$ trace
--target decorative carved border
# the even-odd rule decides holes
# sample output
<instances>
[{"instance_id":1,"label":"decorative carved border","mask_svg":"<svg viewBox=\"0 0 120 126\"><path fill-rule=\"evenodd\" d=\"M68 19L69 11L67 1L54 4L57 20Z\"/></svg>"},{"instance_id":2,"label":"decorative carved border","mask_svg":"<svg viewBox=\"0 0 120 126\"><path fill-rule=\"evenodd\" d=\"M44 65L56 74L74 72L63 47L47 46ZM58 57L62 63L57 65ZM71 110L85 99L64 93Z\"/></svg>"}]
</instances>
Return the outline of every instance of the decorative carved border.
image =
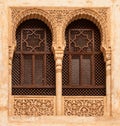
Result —
<instances>
[{"instance_id":1,"label":"decorative carved border","mask_svg":"<svg viewBox=\"0 0 120 126\"><path fill-rule=\"evenodd\" d=\"M110 9L108 8L58 8L19 8L15 7L17 8L11 8L11 27L12 35L11 33L12 39L12 43L9 44L9 48L11 49L10 53L11 52L10 56L12 57L13 52L14 48L16 45L16 41L15 34L16 30L20 23L27 19L36 18L41 20L47 24L51 30L52 32L53 41L52 44L53 50L64 50L66 44L65 37L65 30L68 25L74 20L84 18L89 20L95 23L98 27L100 29L102 42L101 43L101 49L105 55L105 51L108 50L110 50L110 45L111 47L110 40Z\"/></svg>"},{"instance_id":2,"label":"decorative carved border","mask_svg":"<svg viewBox=\"0 0 120 126\"><path fill-rule=\"evenodd\" d=\"M11 12L12 22L13 25L12 28L13 44L15 45L16 42L15 37L15 33L18 26L24 21L32 18L36 18L41 20L47 24L50 29L51 29L52 33L55 33L52 31L56 28L53 28L55 23L54 22L54 18L45 11L41 9L37 8L11 8Z\"/></svg>"},{"instance_id":3,"label":"decorative carved border","mask_svg":"<svg viewBox=\"0 0 120 126\"><path fill-rule=\"evenodd\" d=\"M54 111L56 110L55 105L55 97L53 96L16 96L13 98L12 105L12 111L11 116L15 117L14 116L20 117L19 116L21 117L22 116L31 116L35 117L40 116L51 116L55 115L56 112Z\"/></svg>"},{"instance_id":4,"label":"decorative carved border","mask_svg":"<svg viewBox=\"0 0 120 126\"><path fill-rule=\"evenodd\" d=\"M101 46L105 48L109 48L110 46L110 30L109 32L110 28L109 30L110 24L110 12L109 8L79 8L81 9L76 9L73 11L68 15L66 17L63 24L63 36L65 33L66 26L70 25L68 24L77 19L79 19L84 18L89 20L95 23L98 27L100 29L102 41L102 45Z\"/></svg>"},{"instance_id":5,"label":"decorative carved border","mask_svg":"<svg viewBox=\"0 0 120 126\"><path fill-rule=\"evenodd\" d=\"M52 44L55 55L55 60L59 59L59 56L57 56L57 52L63 55L63 53L65 46L66 42L65 41L65 30L68 25L74 20L84 18L89 20L95 23L98 27L100 29L102 40L101 48L104 54L105 60L107 62L109 62L107 67L106 69L106 71L108 67L111 68L111 58L110 39L110 13L109 15L110 11L109 8L61 8L63 7L59 8L32 8L26 7L28 8L23 7L19 8L17 7L13 7L9 9L9 15L11 20L9 22L9 30L10 34L9 39L9 48L8 46L9 52L9 94L10 98L9 99L9 103L10 105L12 101L16 106L16 102L14 101L20 101L23 105L24 100L21 100L21 98L13 97L11 95L11 75L12 65L11 67L13 54L16 44L16 37L15 39L16 30L20 23L21 23L26 20L33 18L36 18L41 20L47 24L51 30L53 36L53 40ZM107 91L110 95L110 76L107 80ZM35 99L33 100L31 98L27 98L26 96L22 99L26 98L27 101L36 101ZM105 108L105 101L103 102L102 98L101 100L100 99L101 103ZM109 94L107 97L108 100L107 103L109 106L110 96ZM55 64L57 68L59 62ZM12 113L14 110L15 106L13 107L12 105L13 108ZM67 99L69 97L65 97L66 101ZM93 105L94 102L95 101L91 101ZM86 99L89 101L91 98ZM110 71L106 72L109 73L109 72ZM13 99L13 101L10 100ZM12 107L8 108L11 109L11 108Z\"/></svg>"},{"instance_id":6,"label":"decorative carved border","mask_svg":"<svg viewBox=\"0 0 120 126\"><path fill-rule=\"evenodd\" d=\"M65 116L88 116L86 117L91 116L103 116L105 112L105 97L79 97L71 96L73 97L69 96L69 97L67 96L63 98L63 112Z\"/></svg>"},{"instance_id":7,"label":"decorative carved border","mask_svg":"<svg viewBox=\"0 0 120 126\"><path fill-rule=\"evenodd\" d=\"M65 46L66 42L65 41L65 30L68 25L73 21L77 19L84 18L90 20L96 24L99 28L101 32L102 44L101 46L105 48L105 49L110 47L110 12L109 8L58 8L60 9L56 8L11 8L11 15L13 28L12 29L13 42L15 46L15 33L17 28L19 24L25 20L32 18L36 18L41 20L45 22L50 28L52 32L53 36L53 45L57 46L57 43L59 43L59 38L63 38L64 39L60 39L61 47L64 46ZM58 36L57 34L60 29L61 31L61 35Z\"/></svg>"}]
</instances>

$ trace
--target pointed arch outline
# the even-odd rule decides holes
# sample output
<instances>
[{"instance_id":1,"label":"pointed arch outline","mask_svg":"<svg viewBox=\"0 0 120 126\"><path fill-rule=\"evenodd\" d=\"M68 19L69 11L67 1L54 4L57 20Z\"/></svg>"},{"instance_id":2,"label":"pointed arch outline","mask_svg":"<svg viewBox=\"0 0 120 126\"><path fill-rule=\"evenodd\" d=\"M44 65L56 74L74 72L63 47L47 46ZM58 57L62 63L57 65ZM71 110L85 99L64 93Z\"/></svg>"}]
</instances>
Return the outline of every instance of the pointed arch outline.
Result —
<instances>
[{"instance_id":1,"label":"pointed arch outline","mask_svg":"<svg viewBox=\"0 0 120 126\"><path fill-rule=\"evenodd\" d=\"M78 19L82 19L83 18L89 20L95 24L98 28L100 30L101 40L101 49L105 56L105 52L109 49L107 48L110 48L110 36L109 32L110 32L108 28L109 23L108 19L107 15L108 17L108 8L101 9L100 7L100 9L86 8L80 8L82 9L78 9L71 12L66 18L63 23L63 27L62 31L64 40L63 39L63 44L66 45L65 35L65 31L68 25L72 22Z\"/></svg>"}]
</instances>

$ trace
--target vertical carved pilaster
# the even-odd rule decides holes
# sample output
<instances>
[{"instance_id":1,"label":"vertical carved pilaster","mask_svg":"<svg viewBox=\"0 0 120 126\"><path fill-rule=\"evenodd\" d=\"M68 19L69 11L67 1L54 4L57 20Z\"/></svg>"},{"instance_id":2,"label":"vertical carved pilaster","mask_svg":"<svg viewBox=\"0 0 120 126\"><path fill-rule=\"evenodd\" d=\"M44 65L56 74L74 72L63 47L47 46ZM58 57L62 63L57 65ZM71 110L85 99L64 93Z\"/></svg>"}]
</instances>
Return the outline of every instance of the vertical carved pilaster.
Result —
<instances>
[{"instance_id":1,"label":"vertical carved pilaster","mask_svg":"<svg viewBox=\"0 0 120 126\"><path fill-rule=\"evenodd\" d=\"M106 51L106 77L107 75L106 79L107 77L106 82L106 89L107 93L106 91L107 97L107 115L110 116L111 114L111 54L109 50L107 53Z\"/></svg>"},{"instance_id":2,"label":"vertical carved pilaster","mask_svg":"<svg viewBox=\"0 0 120 126\"><path fill-rule=\"evenodd\" d=\"M57 108L56 113L57 115L61 115L62 113L62 64L63 54L63 50L59 51L55 51L55 55L54 53L55 56L55 60L56 64L55 68L56 66L56 110Z\"/></svg>"},{"instance_id":3,"label":"vertical carved pilaster","mask_svg":"<svg viewBox=\"0 0 120 126\"><path fill-rule=\"evenodd\" d=\"M109 116L111 115L111 49L107 49L109 50L105 49L104 52L104 59L106 63L106 91L107 101L106 102L107 106L106 111L106 115Z\"/></svg>"},{"instance_id":4,"label":"vertical carved pilaster","mask_svg":"<svg viewBox=\"0 0 120 126\"><path fill-rule=\"evenodd\" d=\"M12 60L14 51L14 47L13 46L9 46L8 48L9 56L9 62L8 60L9 66L9 75L11 75L12 67Z\"/></svg>"},{"instance_id":5,"label":"vertical carved pilaster","mask_svg":"<svg viewBox=\"0 0 120 126\"><path fill-rule=\"evenodd\" d=\"M56 77L56 110L57 108L56 113L58 115L62 115L62 63L64 51L65 46L64 43L63 33L61 32L62 28L61 30L61 25L60 23L57 27L56 25L56 32L55 45L52 46L53 48L54 55L55 61Z\"/></svg>"}]
</instances>

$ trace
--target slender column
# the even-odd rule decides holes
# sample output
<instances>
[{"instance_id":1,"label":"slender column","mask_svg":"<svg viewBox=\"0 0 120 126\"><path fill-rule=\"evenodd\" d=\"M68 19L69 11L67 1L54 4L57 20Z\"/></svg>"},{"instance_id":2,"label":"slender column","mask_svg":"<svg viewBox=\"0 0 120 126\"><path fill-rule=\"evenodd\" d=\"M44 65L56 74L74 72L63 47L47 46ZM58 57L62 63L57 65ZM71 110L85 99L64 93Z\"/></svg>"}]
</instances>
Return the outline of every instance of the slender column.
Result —
<instances>
[{"instance_id":1,"label":"slender column","mask_svg":"<svg viewBox=\"0 0 120 126\"><path fill-rule=\"evenodd\" d=\"M107 98L106 101L107 99L106 104L107 102L106 111L106 115L109 116L111 115L111 54L109 50L107 53L106 51L105 61L106 59L106 94Z\"/></svg>"},{"instance_id":2,"label":"slender column","mask_svg":"<svg viewBox=\"0 0 120 126\"><path fill-rule=\"evenodd\" d=\"M56 69L56 114L58 115L62 115L62 63L63 55L63 51L55 51L55 55Z\"/></svg>"},{"instance_id":3,"label":"slender column","mask_svg":"<svg viewBox=\"0 0 120 126\"><path fill-rule=\"evenodd\" d=\"M111 116L111 111L112 107L110 106L112 106L111 95L112 91L111 93L111 47L105 48L106 47L101 47L101 49L103 53L104 57L104 61L106 62L106 103L105 108L106 112L105 115L107 116Z\"/></svg>"}]
</instances>

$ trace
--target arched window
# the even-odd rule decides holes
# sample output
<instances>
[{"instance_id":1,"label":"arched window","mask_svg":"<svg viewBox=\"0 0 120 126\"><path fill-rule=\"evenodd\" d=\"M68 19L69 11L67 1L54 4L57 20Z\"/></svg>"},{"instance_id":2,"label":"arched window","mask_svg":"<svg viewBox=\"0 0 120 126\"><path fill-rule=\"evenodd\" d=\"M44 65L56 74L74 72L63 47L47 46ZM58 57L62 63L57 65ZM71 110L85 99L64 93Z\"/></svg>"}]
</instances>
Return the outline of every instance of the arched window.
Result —
<instances>
[{"instance_id":1,"label":"arched window","mask_svg":"<svg viewBox=\"0 0 120 126\"><path fill-rule=\"evenodd\" d=\"M70 23L66 29L65 35L66 39L66 45L65 52L63 60L62 81L63 84L62 95L79 95L77 96L81 95L86 96L84 95L90 96L94 95L97 96L102 95L106 95L105 87L106 83L106 77L105 64L101 50L100 51L101 39L100 32L96 25L92 22L88 20L84 19L80 19L73 21L71 24Z\"/></svg>"},{"instance_id":2,"label":"arched window","mask_svg":"<svg viewBox=\"0 0 120 126\"><path fill-rule=\"evenodd\" d=\"M53 55L51 51L52 39L51 31L50 30L46 24L40 20L36 19L29 19L20 24L16 31L16 39L17 43L13 58L12 65L12 95L55 95L55 64Z\"/></svg>"}]
</instances>

